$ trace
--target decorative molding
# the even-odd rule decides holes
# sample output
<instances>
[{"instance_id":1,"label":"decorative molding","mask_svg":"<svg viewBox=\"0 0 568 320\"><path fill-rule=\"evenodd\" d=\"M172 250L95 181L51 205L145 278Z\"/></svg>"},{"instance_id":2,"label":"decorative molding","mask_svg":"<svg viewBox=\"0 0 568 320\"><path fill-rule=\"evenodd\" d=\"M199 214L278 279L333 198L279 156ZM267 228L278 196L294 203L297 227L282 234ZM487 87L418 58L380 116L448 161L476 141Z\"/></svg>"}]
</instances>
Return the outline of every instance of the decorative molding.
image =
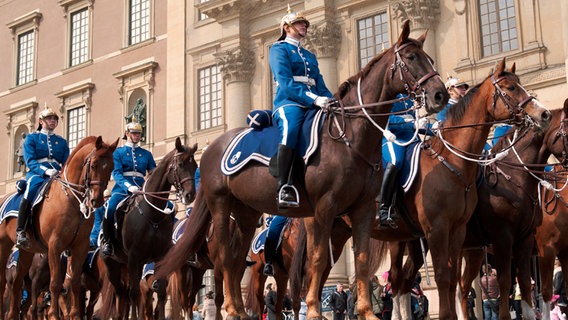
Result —
<instances>
[{"instance_id":1,"label":"decorative molding","mask_svg":"<svg viewBox=\"0 0 568 320\"><path fill-rule=\"evenodd\" d=\"M391 7L391 11L393 16L403 21L408 19L413 22L413 27L418 28L434 29L437 23L441 12L440 9L440 0L390 0L389 3Z\"/></svg>"},{"instance_id":2,"label":"decorative molding","mask_svg":"<svg viewBox=\"0 0 568 320\"><path fill-rule=\"evenodd\" d=\"M85 6L86 6L91 9L95 0L59 0L58 3L63 9L64 13L64 17L66 17L70 10Z\"/></svg>"},{"instance_id":3,"label":"decorative molding","mask_svg":"<svg viewBox=\"0 0 568 320\"><path fill-rule=\"evenodd\" d=\"M59 110L62 117L66 114L66 110L69 105L69 100L72 96L80 94L80 99L85 105L86 110L89 111L92 103L92 91L96 85L89 81L78 83L72 85L65 88L61 91L55 94L61 101Z\"/></svg>"},{"instance_id":4,"label":"decorative molding","mask_svg":"<svg viewBox=\"0 0 568 320\"><path fill-rule=\"evenodd\" d=\"M4 111L4 113L8 119L6 126L7 131L7 135L11 135L11 131L13 127L13 123L14 119L18 114L25 113L27 122L29 122L31 128L35 127L35 111L39 104L35 100L30 100L22 102L18 104L12 105L8 110Z\"/></svg>"},{"instance_id":5,"label":"decorative molding","mask_svg":"<svg viewBox=\"0 0 568 320\"><path fill-rule=\"evenodd\" d=\"M330 57L337 58L339 53L338 44L341 43L341 26L333 21L327 21L325 20L308 28L308 36L303 41L305 46L308 50L315 51L314 53L320 58L325 58Z\"/></svg>"},{"instance_id":6,"label":"decorative molding","mask_svg":"<svg viewBox=\"0 0 568 320\"><path fill-rule=\"evenodd\" d=\"M155 84L154 73L155 68L158 66L158 63L154 61L145 61L143 62L124 67L121 71L113 74L114 77L118 79L118 86L117 90L120 96L122 102L124 98L124 94L126 91L124 87L127 85L129 78L138 75L142 75L150 93L152 92Z\"/></svg>"},{"instance_id":7,"label":"decorative molding","mask_svg":"<svg viewBox=\"0 0 568 320\"><path fill-rule=\"evenodd\" d=\"M251 82L255 69L255 52L247 48L239 48L228 50L222 53L215 55L218 64L219 64L223 79L229 83L237 81L242 82Z\"/></svg>"},{"instance_id":8,"label":"decorative molding","mask_svg":"<svg viewBox=\"0 0 568 320\"><path fill-rule=\"evenodd\" d=\"M34 11L19 17L15 19L11 22L7 24L8 28L10 29L13 36L14 36L18 33L18 29L27 25L31 25L37 31L39 27L39 23L42 17L42 13L39 12L39 8Z\"/></svg>"}]
</instances>

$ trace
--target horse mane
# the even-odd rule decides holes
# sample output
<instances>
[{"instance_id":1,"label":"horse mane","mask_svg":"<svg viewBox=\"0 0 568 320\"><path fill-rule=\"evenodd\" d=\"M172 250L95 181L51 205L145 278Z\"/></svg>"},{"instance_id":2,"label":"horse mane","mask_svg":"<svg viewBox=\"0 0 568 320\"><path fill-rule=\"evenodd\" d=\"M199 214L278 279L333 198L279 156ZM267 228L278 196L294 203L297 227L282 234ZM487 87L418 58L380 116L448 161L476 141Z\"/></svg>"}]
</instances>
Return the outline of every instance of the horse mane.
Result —
<instances>
[{"instance_id":1,"label":"horse mane","mask_svg":"<svg viewBox=\"0 0 568 320\"><path fill-rule=\"evenodd\" d=\"M97 138L96 136L88 136L81 140L79 143L73 150L69 156L65 164L65 167L71 160L85 145L90 144L95 142Z\"/></svg>"},{"instance_id":2,"label":"horse mane","mask_svg":"<svg viewBox=\"0 0 568 320\"><path fill-rule=\"evenodd\" d=\"M363 78L371 71L374 66L388 51L387 49L376 56L371 60L367 64L363 69L354 75L350 77L340 85L337 94L338 98L342 98L348 93L351 86L357 83L358 80Z\"/></svg>"}]
</instances>

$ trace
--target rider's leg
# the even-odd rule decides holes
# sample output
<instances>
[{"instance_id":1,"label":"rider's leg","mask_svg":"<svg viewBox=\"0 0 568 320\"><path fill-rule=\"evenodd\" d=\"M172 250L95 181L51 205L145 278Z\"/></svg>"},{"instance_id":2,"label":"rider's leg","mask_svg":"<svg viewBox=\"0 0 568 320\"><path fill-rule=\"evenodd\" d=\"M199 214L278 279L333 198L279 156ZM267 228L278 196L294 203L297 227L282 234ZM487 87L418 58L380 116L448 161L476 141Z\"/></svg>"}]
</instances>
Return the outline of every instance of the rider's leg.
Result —
<instances>
[{"instance_id":1,"label":"rider's leg","mask_svg":"<svg viewBox=\"0 0 568 320\"><path fill-rule=\"evenodd\" d=\"M382 182L379 198L379 207L376 219L379 221L379 226L384 227L397 228L396 224L392 218L394 210L392 210L393 206L394 195L397 187L397 183L399 170L393 163L388 163L387 167L385 170Z\"/></svg>"},{"instance_id":2,"label":"rider's leg","mask_svg":"<svg viewBox=\"0 0 568 320\"><path fill-rule=\"evenodd\" d=\"M287 222L287 218L283 216L274 216L270 224L268 233L265 240L264 249L264 253L265 265L263 270L264 274L272 276L274 275L274 271L272 263L274 255L275 255L278 248L278 244L280 241L282 231Z\"/></svg>"},{"instance_id":3,"label":"rider's leg","mask_svg":"<svg viewBox=\"0 0 568 320\"><path fill-rule=\"evenodd\" d=\"M278 203L279 207L288 207L295 206L294 203L298 203L295 193L292 188L283 188L283 186L288 184L290 175L290 172L294 158L294 150L285 145L281 144L278 147L277 163L278 169Z\"/></svg>"},{"instance_id":4,"label":"rider's leg","mask_svg":"<svg viewBox=\"0 0 568 320\"><path fill-rule=\"evenodd\" d=\"M21 201L19 208L18 215L17 227L16 232L16 246L19 248L28 248L30 244L29 239L26 234L26 228L30 215L31 209L32 202L24 197Z\"/></svg>"}]
</instances>

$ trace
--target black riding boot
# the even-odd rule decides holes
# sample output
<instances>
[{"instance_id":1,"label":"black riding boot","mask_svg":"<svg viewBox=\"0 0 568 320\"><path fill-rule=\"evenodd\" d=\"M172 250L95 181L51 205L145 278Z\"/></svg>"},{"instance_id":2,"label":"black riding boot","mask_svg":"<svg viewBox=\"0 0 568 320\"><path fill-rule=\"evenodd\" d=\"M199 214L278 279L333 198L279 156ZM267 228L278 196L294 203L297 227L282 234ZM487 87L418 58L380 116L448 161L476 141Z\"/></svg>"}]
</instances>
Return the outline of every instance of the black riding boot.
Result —
<instances>
[{"instance_id":1,"label":"black riding boot","mask_svg":"<svg viewBox=\"0 0 568 320\"><path fill-rule=\"evenodd\" d=\"M299 199L297 199L296 194L294 190L289 183L290 179L290 173L293 161L294 161L294 150L290 148L285 145L280 144L278 147L277 161L278 179L278 192L277 196L279 208L298 207L299 203Z\"/></svg>"},{"instance_id":2,"label":"black riding boot","mask_svg":"<svg viewBox=\"0 0 568 320\"><path fill-rule=\"evenodd\" d=\"M114 250L112 243L112 241L114 233L114 224L112 220L105 218L103 218L102 226L103 236L102 234L101 246L101 250L102 254L106 256L110 256L113 254Z\"/></svg>"},{"instance_id":3,"label":"black riding boot","mask_svg":"<svg viewBox=\"0 0 568 320\"><path fill-rule=\"evenodd\" d=\"M394 229L399 228L395 222L392 218L394 214L394 210L392 210L394 202L393 199L397 186L397 180L399 171L397 167L393 164L389 163L386 168L384 174L379 198L380 202L378 212L376 218L379 223L379 227L389 227Z\"/></svg>"},{"instance_id":4,"label":"black riding boot","mask_svg":"<svg viewBox=\"0 0 568 320\"><path fill-rule=\"evenodd\" d=\"M21 201L19 209L16 233L16 247L24 249L29 248L30 244L29 239L26 234L26 228L30 215L32 202L24 198Z\"/></svg>"},{"instance_id":5,"label":"black riding boot","mask_svg":"<svg viewBox=\"0 0 568 320\"><path fill-rule=\"evenodd\" d=\"M276 251L277 250L275 241L271 241L267 238L265 241L264 248L264 253L265 265L263 271L264 274L268 276L274 276L274 271L273 267L272 262L273 257Z\"/></svg>"}]
</instances>

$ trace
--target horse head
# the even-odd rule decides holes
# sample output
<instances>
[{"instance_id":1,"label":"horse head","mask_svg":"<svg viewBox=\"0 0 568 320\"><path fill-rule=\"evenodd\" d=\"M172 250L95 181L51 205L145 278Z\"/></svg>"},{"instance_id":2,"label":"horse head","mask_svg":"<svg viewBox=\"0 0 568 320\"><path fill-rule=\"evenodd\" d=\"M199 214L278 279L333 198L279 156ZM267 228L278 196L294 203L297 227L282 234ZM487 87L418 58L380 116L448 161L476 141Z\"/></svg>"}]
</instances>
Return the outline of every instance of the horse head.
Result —
<instances>
[{"instance_id":1,"label":"horse head","mask_svg":"<svg viewBox=\"0 0 568 320\"><path fill-rule=\"evenodd\" d=\"M85 179L84 182L90 191L90 205L93 207L101 207L104 203L104 190L106 190L108 182L114 167L113 154L118 144L119 140L118 138L112 145L106 144L99 135L96 139L94 148L84 162L83 170Z\"/></svg>"},{"instance_id":2,"label":"horse head","mask_svg":"<svg viewBox=\"0 0 568 320\"><path fill-rule=\"evenodd\" d=\"M395 45L390 50L394 56L394 61L391 67L390 78L390 87L398 92L406 92L420 104L425 107L427 113L434 113L442 110L446 105L449 99L449 95L440 76L433 65L433 61L429 55L423 50L423 45L426 39L427 31L418 38L414 39L409 38L410 31L409 20L406 20L403 25L403 29Z\"/></svg>"},{"instance_id":3,"label":"horse head","mask_svg":"<svg viewBox=\"0 0 568 320\"><path fill-rule=\"evenodd\" d=\"M505 58L503 58L496 68L492 75L487 79L491 82L485 81L481 85L492 85L493 93L493 102L490 107L489 113L492 114L495 120L515 118L512 120L517 124L524 124L540 130L547 130L552 119L552 114L548 109L533 96L528 93L525 88L521 85L519 77L515 73L515 63L508 71L505 66Z\"/></svg>"},{"instance_id":4,"label":"horse head","mask_svg":"<svg viewBox=\"0 0 568 320\"><path fill-rule=\"evenodd\" d=\"M168 158L170 162L168 167L167 176L168 182L175 187L177 196L181 200L183 204L188 204L192 202L195 196L195 180L194 176L198 166L194 158L194 155L197 149L197 144L194 144L193 147L189 148L183 145L179 137L175 140L175 149L171 151Z\"/></svg>"},{"instance_id":5,"label":"horse head","mask_svg":"<svg viewBox=\"0 0 568 320\"><path fill-rule=\"evenodd\" d=\"M543 157L550 153L555 155L564 167L568 167L568 134L567 130L568 114L568 99L566 99L563 108L561 109L552 110L553 117L549 129L545 135L544 142L540 150L541 157Z\"/></svg>"}]
</instances>

